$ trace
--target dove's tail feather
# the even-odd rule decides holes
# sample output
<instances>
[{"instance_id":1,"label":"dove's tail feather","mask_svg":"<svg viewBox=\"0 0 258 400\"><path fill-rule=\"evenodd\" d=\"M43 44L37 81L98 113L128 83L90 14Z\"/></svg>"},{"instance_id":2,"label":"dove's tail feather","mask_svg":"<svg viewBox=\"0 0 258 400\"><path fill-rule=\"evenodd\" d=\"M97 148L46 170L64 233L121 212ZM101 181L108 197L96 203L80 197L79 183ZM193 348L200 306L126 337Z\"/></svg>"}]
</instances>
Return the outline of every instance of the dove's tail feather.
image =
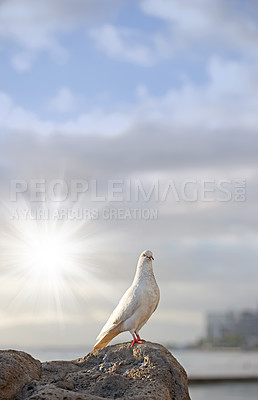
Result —
<instances>
[{"instance_id":1,"label":"dove's tail feather","mask_svg":"<svg viewBox=\"0 0 258 400\"><path fill-rule=\"evenodd\" d=\"M108 330L102 334L97 338L97 342L94 347L93 350L100 349L106 347L111 340L120 333L121 333L120 324Z\"/></svg>"}]
</instances>

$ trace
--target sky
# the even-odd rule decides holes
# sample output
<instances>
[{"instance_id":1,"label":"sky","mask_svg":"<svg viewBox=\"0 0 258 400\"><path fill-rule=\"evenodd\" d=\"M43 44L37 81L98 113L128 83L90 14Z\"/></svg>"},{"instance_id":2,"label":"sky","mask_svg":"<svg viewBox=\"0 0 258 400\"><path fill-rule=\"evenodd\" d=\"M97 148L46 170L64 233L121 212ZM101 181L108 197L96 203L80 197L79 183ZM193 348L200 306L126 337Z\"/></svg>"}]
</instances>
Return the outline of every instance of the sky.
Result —
<instances>
[{"instance_id":1,"label":"sky","mask_svg":"<svg viewBox=\"0 0 258 400\"><path fill-rule=\"evenodd\" d=\"M0 0L0 7L0 270L0 315L1 325L0 346L17 348L57 346L89 348L94 345L96 337L120 298L133 279L138 258L143 250L152 249L155 258L153 265L161 293L160 305L142 332L146 339L166 344L193 342L205 335L205 317L208 312L253 309L258 307L257 285L258 273L257 193L258 59L258 7L256 1L220 0L213 2L206 0L78 0L68 1ZM117 340L130 340L130 333L124 333Z\"/></svg>"}]
</instances>

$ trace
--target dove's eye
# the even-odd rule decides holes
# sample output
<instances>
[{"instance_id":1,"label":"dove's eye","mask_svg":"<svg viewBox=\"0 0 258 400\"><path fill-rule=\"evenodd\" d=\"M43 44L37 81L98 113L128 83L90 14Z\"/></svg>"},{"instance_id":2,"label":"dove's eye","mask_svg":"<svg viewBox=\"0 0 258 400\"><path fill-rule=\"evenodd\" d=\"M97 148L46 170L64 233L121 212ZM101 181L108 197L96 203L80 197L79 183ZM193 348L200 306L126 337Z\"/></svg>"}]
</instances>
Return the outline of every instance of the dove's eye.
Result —
<instances>
[{"instance_id":1,"label":"dove's eye","mask_svg":"<svg viewBox=\"0 0 258 400\"><path fill-rule=\"evenodd\" d=\"M144 257L147 255L144 253L143 256Z\"/></svg>"}]
</instances>

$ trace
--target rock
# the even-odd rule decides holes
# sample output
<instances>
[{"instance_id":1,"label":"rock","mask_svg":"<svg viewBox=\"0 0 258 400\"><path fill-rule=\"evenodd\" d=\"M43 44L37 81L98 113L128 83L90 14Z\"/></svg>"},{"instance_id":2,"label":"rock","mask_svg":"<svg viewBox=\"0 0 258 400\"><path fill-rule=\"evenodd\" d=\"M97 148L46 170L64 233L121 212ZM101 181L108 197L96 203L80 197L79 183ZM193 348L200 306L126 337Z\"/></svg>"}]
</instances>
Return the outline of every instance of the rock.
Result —
<instances>
[{"instance_id":1,"label":"rock","mask_svg":"<svg viewBox=\"0 0 258 400\"><path fill-rule=\"evenodd\" d=\"M103 349L93 351L84 357L73 361L53 361L42 364L42 372L40 381L34 380L25 386L19 396L9 397L7 399L20 400L102 400L106 399L129 400L190 400L188 392L186 373L182 367L166 348L158 344L149 343L137 344L131 349L131 343L123 343L117 345L109 346Z\"/></svg>"},{"instance_id":2,"label":"rock","mask_svg":"<svg viewBox=\"0 0 258 400\"><path fill-rule=\"evenodd\" d=\"M41 365L40 361L36 360L28 354L24 352L20 351L10 350L0 350L0 400L11 400L16 398L26 384L32 381L32 380L39 379L41 374Z\"/></svg>"},{"instance_id":3,"label":"rock","mask_svg":"<svg viewBox=\"0 0 258 400\"><path fill-rule=\"evenodd\" d=\"M76 374L69 374L69 378L73 380L75 387L79 390L86 387L89 393L105 398L118 399L136 399L189 400L186 372L166 348L158 344L149 343L139 344L131 348L131 343L124 343L92 352L82 359L77 360L77 363L81 365L82 371Z\"/></svg>"}]
</instances>

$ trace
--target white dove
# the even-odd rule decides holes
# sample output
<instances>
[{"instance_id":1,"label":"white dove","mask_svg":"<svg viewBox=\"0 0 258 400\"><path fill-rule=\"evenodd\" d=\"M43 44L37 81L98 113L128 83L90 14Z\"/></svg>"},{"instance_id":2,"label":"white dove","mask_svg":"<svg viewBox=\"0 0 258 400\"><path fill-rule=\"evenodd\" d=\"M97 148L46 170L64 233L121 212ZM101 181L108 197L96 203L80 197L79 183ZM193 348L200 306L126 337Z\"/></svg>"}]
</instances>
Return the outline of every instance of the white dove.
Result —
<instances>
[{"instance_id":1,"label":"white dove","mask_svg":"<svg viewBox=\"0 0 258 400\"><path fill-rule=\"evenodd\" d=\"M160 299L160 291L153 272L152 264L153 256L151 250L146 250L140 255L134 279L132 285L125 293L117 306L100 332L93 350L106 347L111 340L121 332L130 331L133 337L132 347L135 343L142 343L146 341L139 337L139 331L148 320L157 307Z\"/></svg>"}]
</instances>

